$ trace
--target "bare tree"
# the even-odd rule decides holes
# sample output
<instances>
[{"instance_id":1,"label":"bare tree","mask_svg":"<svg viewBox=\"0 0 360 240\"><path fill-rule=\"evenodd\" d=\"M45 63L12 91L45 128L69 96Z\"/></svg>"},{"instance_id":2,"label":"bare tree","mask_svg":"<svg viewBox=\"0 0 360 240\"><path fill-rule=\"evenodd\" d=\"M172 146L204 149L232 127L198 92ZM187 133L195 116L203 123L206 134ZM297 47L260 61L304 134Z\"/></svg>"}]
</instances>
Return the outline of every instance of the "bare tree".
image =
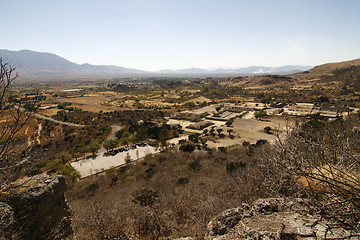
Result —
<instances>
[{"instance_id":1,"label":"bare tree","mask_svg":"<svg viewBox=\"0 0 360 240\"><path fill-rule=\"evenodd\" d=\"M331 123L327 123L321 128L315 125L309 127L309 123L302 126L298 126L290 133L286 139L280 139L262 159L262 173L266 174L267 181L273 190L278 193L292 194L291 192L304 196L304 194L311 198L321 214L327 217L334 218L338 221L351 228L360 228L360 171L360 139L356 129L360 122L360 114L354 114L345 120L338 120Z\"/></svg>"},{"instance_id":2,"label":"bare tree","mask_svg":"<svg viewBox=\"0 0 360 240\"><path fill-rule=\"evenodd\" d=\"M12 84L18 77L18 73L15 72L15 67L12 67L9 63L5 63L1 57L0 60L0 66L1 70L0 75L0 163L3 163L6 155L15 150L15 143L16 135L21 129L29 120L31 118L34 107L38 97L34 97L30 102L27 102L27 110L23 109L21 101L16 101L15 102L10 89Z\"/></svg>"}]
</instances>

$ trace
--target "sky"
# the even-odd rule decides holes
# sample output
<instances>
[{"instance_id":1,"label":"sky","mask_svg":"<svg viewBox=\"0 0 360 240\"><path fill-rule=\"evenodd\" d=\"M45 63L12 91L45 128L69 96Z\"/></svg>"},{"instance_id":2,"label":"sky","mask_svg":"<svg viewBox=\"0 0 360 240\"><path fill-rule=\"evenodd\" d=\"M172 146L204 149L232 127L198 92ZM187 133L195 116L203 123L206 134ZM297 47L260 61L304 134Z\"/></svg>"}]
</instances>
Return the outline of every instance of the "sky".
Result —
<instances>
[{"instance_id":1,"label":"sky","mask_svg":"<svg viewBox=\"0 0 360 240\"><path fill-rule=\"evenodd\" d=\"M166 69L179 69L195 67L211 69L218 68L232 68L252 66L267 66L300 65L312 66L330 62L350 60L360 57L360 0L354 0L60 0L16 0L8 1L0 0L2 21L0 39L0 49L17 50L27 49L35 51L53 53L79 64L87 63L101 65L114 65L151 71Z\"/></svg>"}]
</instances>

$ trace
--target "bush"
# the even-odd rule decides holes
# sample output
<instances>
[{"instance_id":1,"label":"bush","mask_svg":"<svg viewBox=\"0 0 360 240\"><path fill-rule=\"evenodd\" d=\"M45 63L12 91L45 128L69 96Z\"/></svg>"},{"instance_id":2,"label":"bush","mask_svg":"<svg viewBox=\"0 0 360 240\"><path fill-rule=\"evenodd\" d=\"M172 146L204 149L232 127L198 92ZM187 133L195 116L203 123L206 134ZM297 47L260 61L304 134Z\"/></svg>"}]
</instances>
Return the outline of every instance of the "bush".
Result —
<instances>
[{"instance_id":1,"label":"bush","mask_svg":"<svg viewBox=\"0 0 360 240\"><path fill-rule=\"evenodd\" d=\"M179 149L184 152L193 152L195 149L195 145L192 143L186 143L182 145L181 145Z\"/></svg>"},{"instance_id":2,"label":"bush","mask_svg":"<svg viewBox=\"0 0 360 240\"><path fill-rule=\"evenodd\" d=\"M271 131L272 130L271 127L268 126L264 128L264 132L268 134L272 134Z\"/></svg>"},{"instance_id":3,"label":"bush","mask_svg":"<svg viewBox=\"0 0 360 240\"><path fill-rule=\"evenodd\" d=\"M178 179L177 183L183 185L189 183L189 182L188 178L182 177Z\"/></svg>"},{"instance_id":4,"label":"bush","mask_svg":"<svg viewBox=\"0 0 360 240\"><path fill-rule=\"evenodd\" d=\"M192 162L188 164L189 169L193 170L194 172L198 172L200 170L201 164L199 160L196 160L192 161Z\"/></svg>"},{"instance_id":5,"label":"bush","mask_svg":"<svg viewBox=\"0 0 360 240\"><path fill-rule=\"evenodd\" d=\"M83 192L89 194L91 194L95 192L99 187L98 183L94 182L96 183L91 183L82 187Z\"/></svg>"},{"instance_id":6,"label":"bush","mask_svg":"<svg viewBox=\"0 0 360 240\"><path fill-rule=\"evenodd\" d=\"M132 201L141 205L142 206L150 206L156 202L156 200L159 196L158 192L156 191L145 189L135 192L134 197Z\"/></svg>"},{"instance_id":7,"label":"bush","mask_svg":"<svg viewBox=\"0 0 360 240\"><path fill-rule=\"evenodd\" d=\"M49 170L54 170L59 173L69 178L73 181L77 178L81 177L80 176L79 172L73 168L73 167L68 164L64 164L62 159L56 159L46 164L46 169Z\"/></svg>"},{"instance_id":8,"label":"bush","mask_svg":"<svg viewBox=\"0 0 360 240\"><path fill-rule=\"evenodd\" d=\"M265 110L261 109L262 110L256 111L255 110L254 115L256 119L260 120L265 117L268 116L267 112Z\"/></svg>"},{"instance_id":9,"label":"bush","mask_svg":"<svg viewBox=\"0 0 360 240\"><path fill-rule=\"evenodd\" d=\"M267 140L262 139L258 139L260 140L257 140L256 145L256 147L258 147L267 143Z\"/></svg>"},{"instance_id":10,"label":"bush","mask_svg":"<svg viewBox=\"0 0 360 240\"><path fill-rule=\"evenodd\" d=\"M359 126L360 120L359 116L351 115L345 120L341 119L329 122L325 122L321 125L304 124L296 127L287 135L287 139L278 142L265 154L259 160L261 170L267 178L264 182L271 183L268 187L273 189L277 193L287 195L291 194L302 195L308 197L312 200L313 204L324 217L332 218L341 223L350 229L359 229L360 209L360 187L359 174L360 164L359 160L360 144L360 136L353 131L354 126Z\"/></svg>"},{"instance_id":11,"label":"bush","mask_svg":"<svg viewBox=\"0 0 360 240\"><path fill-rule=\"evenodd\" d=\"M226 164L226 169L228 173L232 173L238 170L243 170L246 166L246 164L247 163L239 161L241 162L230 162Z\"/></svg>"}]
</instances>

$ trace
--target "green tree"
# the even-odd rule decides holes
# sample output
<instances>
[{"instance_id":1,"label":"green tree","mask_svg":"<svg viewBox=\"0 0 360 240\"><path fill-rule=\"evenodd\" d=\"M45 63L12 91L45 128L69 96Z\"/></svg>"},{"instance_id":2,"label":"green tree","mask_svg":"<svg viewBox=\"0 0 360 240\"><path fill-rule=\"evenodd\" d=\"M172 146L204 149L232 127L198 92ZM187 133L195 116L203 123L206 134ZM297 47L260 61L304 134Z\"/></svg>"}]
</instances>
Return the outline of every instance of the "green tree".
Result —
<instances>
[{"instance_id":1,"label":"green tree","mask_svg":"<svg viewBox=\"0 0 360 240\"><path fill-rule=\"evenodd\" d=\"M129 137L128 140L130 143L136 143L137 138L135 137L137 136L133 135Z\"/></svg>"},{"instance_id":2,"label":"green tree","mask_svg":"<svg viewBox=\"0 0 360 240\"><path fill-rule=\"evenodd\" d=\"M163 147L166 147L167 145L167 140L169 137L169 132L167 128L165 127L167 126L163 126L161 131L159 135L159 141Z\"/></svg>"},{"instance_id":3,"label":"green tree","mask_svg":"<svg viewBox=\"0 0 360 240\"><path fill-rule=\"evenodd\" d=\"M125 163L130 164L132 160L130 155L129 154L128 152L125 157Z\"/></svg>"},{"instance_id":4,"label":"green tree","mask_svg":"<svg viewBox=\"0 0 360 240\"><path fill-rule=\"evenodd\" d=\"M129 141L130 140L126 137L123 137L121 143L123 145L128 145Z\"/></svg>"},{"instance_id":5,"label":"green tree","mask_svg":"<svg viewBox=\"0 0 360 240\"><path fill-rule=\"evenodd\" d=\"M271 134L271 130L272 130L270 126L268 126L264 128L264 132L268 134Z\"/></svg>"},{"instance_id":6,"label":"green tree","mask_svg":"<svg viewBox=\"0 0 360 240\"><path fill-rule=\"evenodd\" d=\"M76 161L81 155L82 154L78 151L77 151L72 154L73 158L75 158Z\"/></svg>"},{"instance_id":7,"label":"green tree","mask_svg":"<svg viewBox=\"0 0 360 240\"><path fill-rule=\"evenodd\" d=\"M193 108L197 105L193 102L188 102L184 104L186 105L185 106L189 108Z\"/></svg>"},{"instance_id":8,"label":"green tree","mask_svg":"<svg viewBox=\"0 0 360 240\"><path fill-rule=\"evenodd\" d=\"M94 156L99 149L100 147L100 144L96 141L92 142L88 145L88 147L89 151L92 152L92 153Z\"/></svg>"},{"instance_id":9,"label":"green tree","mask_svg":"<svg viewBox=\"0 0 360 240\"><path fill-rule=\"evenodd\" d=\"M189 152L189 153L194 151L195 149L195 145L191 142L186 142L186 143L180 146L179 150L185 152Z\"/></svg>"},{"instance_id":10,"label":"green tree","mask_svg":"<svg viewBox=\"0 0 360 240\"><path fill-rule=\"evenodd\" d=\"M228 126L226 127L229 127L233 124L234 120L232 119L228 120L225 124Z\"/></svg>"},{"instance_id":11,"label":"green tree","mask_svg":"<svg viewBox=\"0 0 360 240\"><path fill-rule=\"evenodd\" d=\"M111 149L112 150L118 146L119 142L119 140L115 139L107 139L109 140L105 140L103 144L104 148L108 151Z\"/></svg>"},{"instance_id":12,"label":"green tree","mask_svg":"<svg viewBox=\"0 0 360 240\"><path fill-rule=\"evenodd\" d=\"M262 98L261 98L260 102L266 105L267 103L268 105L271 101L271 98L269 97L264 97Z\"/></svg>"},{"instance_id":13,"label":"green tree","mask_svg":"<svg viewBox=\"0 0 360 240\"><path fill-rule=\"evenodd\" d=\"M265 117L269 115L267 114L266 110L260 109L262 110L256 111L255 110L254 115L257 120L260 120Z\"/></svg>"},{"instance_id":14,"label":"green tree","mask_svg":"<svg viewBox=\"0 0 360 240\"><path fill-rule=\"evenodd\" d=\"M207 136L208 136L209 129L208 131L208 129L204 129L203 132L204 135Z\"/></svg>"},{"instance_id":15,"label":"green tree","mask_svg":"<svg viewBox=\"0 0 360 240\"><path fill-rule=\"evenodd\" d=\"M58 159L60 159L62 162L64 164L71 160L72 159L72 155L70 153L66 152L61 152L57 154L56 154L55 158Z\"/></svg>"}]
</instances>

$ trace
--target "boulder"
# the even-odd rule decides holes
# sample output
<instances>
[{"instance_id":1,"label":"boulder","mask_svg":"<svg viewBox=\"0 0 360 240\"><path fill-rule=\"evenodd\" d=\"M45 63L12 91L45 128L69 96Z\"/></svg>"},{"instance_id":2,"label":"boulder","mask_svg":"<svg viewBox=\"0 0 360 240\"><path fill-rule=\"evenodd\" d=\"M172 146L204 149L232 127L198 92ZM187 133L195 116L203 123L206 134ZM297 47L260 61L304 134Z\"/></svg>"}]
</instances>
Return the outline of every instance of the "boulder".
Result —
<instances>
[{"instance_id":1,"label":"boulder","mask_svg":"<svg viewBox=\"0 0 360 240\"><path fill-rule=\"evenodd\" d=\"M245 204L240 208L229 209L213 219L209 224L205 238L207 240L223 240L246 239L282 239L286 240L297 239L306 239L310 240L321 239L360 239L360 233L340 227L339 225L323 218L314 211L310 206L309 202L298 198L269 198L258 200L251 205Z\"/></svg>"},{"instance_id":2,"label":"boulder","mask_svg":"<svg viewBox=\"0 0 360 240\"><path fill-rule=\"evenodd\" d=\"M10 184L5 188L1 190L0 197L0 207L1 211L0 216L1 221L0 226L0 233L6 239L73 239L72 218L71 211L64 196L66 188L65 178L60 175L50 175L44 173L36 176L20 179Z\"/></svg>"}]
</instances>

